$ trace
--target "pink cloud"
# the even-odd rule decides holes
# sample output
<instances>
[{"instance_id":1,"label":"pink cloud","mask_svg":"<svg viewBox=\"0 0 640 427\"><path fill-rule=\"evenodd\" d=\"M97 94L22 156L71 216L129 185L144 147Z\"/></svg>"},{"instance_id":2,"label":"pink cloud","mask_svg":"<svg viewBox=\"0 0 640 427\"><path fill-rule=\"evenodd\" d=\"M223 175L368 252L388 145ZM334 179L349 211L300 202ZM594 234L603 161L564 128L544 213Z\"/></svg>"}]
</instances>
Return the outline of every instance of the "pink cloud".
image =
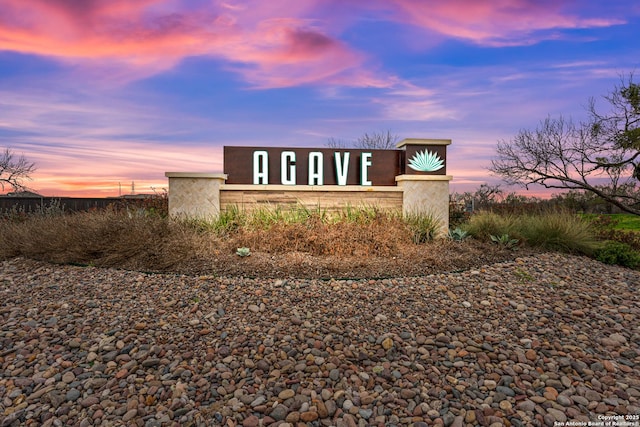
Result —
<instances>
[{"instance_id":1,"label":"pink cloud","mask_svg":"<svg viewBox=\"0 0 640 427\"><path fill-rule=\"evenodd\" d=\"M4 0L0 15L0 50L47 56L69 63L104 80L129 81L152 75L170 69L186 57L205 56L226 60L230 69L241 74L252 87L269 88L321 83L359 87L389 87L395 84L393 77L381 75L372 69L365 54L357 51L338 39L340 32L365 16L411 24L437 34L469 40L484 45L530 44L542 38L552 38L554 30L612 25L621 22L614 19L584 18L570 11L568 3L554 0L500 0L493 2L470 0L381 0L341 2L334 0L269 0L216 0L198 4L185 0Z\"/></svg>"},{"instance_id":2,"label":"pink cloud","mask_svg":"<svg viewBox=\"0 0 640 427\"><path fill-rule=\"evenodd\" d=\"M532 44L541 40L558 37L553 30L601 27L625 23L621 20L610 18L582 18L578 13L569 11L573 2L550 0L501 0L495 1L459 0L436 0L432 1L414 0L392 0L398 7L397 18L445 36L469 40L481 45L496 46Z\"/></svg>"},{"instance_id":3,"label":"pink cloud","mask_svg":"<svg viewBox=\"0 0 640 427\"><path fill-rule=\"evenodd\" d=\"M321 32L305 25L304 21L291 19L270 19L260 23L254 33L238 41L226 57L239 66L231 66L234 70L244 75L245 79L256 87L265 88L284 87L321 81L326 83L343 85L384 87L390 85L390 81L379 78L362 68L365 56L350 49L343 43L336 39L329 37Z\"/></svg>"},{"instance_id":4,"label":"pink cloud","mask_svg":"<svg viewBox=\"0 0 640 427\"><path fill-rule=\"evenodd\" d=\"M102 70L105 75L133 79L167 70L188 56L208 56L229 61L233 69L242 73L251 85L258 87L278 87L323 82L361 86L386 84L361 66L366 58L334 37L315 20L304 18L315 6L313 1L290 2L282 1L269 2L268 8L261 2L246 2L236 5L222 2L198 9L187 9L188 1L145 0L133 2L126 0L49 1L45 0L5 0L0 16L0 50L5 50L53 57L73 64Z\"/></svg>"}]
</instances>

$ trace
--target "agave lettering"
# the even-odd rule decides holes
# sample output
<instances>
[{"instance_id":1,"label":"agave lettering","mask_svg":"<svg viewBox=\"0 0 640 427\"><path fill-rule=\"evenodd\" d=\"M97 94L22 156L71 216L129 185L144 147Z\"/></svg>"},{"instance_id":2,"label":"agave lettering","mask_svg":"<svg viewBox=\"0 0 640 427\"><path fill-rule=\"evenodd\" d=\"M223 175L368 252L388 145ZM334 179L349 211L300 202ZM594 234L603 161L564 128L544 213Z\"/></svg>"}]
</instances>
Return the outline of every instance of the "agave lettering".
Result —
<instances>
[{"instance_id":1,"label":"agave lettering","mask_svg":"<svg viewBox=\"0 0 640 427\"><path fill-rule=\"evenodd\" d=\"M437 153L424 150L416 153L409 161L408 165L414 170L422 172L434 172L439 170L444 167L444 161L438 157Z\"/></svg>"}]
</instances>

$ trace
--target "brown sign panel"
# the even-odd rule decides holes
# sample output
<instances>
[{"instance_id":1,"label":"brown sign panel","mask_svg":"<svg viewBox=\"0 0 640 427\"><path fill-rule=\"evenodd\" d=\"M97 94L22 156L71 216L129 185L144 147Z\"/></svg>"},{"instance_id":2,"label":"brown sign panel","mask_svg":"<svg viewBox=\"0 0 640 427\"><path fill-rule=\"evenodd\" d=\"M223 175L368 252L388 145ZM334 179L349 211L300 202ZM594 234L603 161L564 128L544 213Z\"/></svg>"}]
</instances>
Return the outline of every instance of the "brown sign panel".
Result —
<instances>
[{"instance_id":1,"label":"brown sign panel","mask_svg":"<svg viewBox=\"0 0 640 427\"><path fill-rule=\"evenodd\" d=\"M414 175L446 175L446 145L433 145L409 144L398 150L374 150L352 149L260 147L224 147L224 172L228 177L225 183L232 184L289 185L359 185L394 186L396 176L405 174Z\"/></svg>"},{"instance_id":2,"label":"brown sign panel","mask_svg":"<svg viewBox=\"0 0 640 427\"><path fill-rule=\"evenodd\" d=\"M396 185L395 178L403 169L402 150L380 150L292 148L272 147L234 147L224 146L224 173L228 175L226 184L264 184L315 185L370 185L391 186Z\"/></svg>"}]
</instances>

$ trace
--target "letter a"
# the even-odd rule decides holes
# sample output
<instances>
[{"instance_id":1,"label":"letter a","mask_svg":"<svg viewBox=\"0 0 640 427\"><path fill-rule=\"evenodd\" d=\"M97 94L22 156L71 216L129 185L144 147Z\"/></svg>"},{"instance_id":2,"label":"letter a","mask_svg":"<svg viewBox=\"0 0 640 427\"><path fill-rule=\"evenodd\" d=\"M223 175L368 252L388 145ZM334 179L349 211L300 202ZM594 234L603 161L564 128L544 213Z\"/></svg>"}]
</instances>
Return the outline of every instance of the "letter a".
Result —
<instances>
[{"instance_id":1,"label":"letter a","mask_svg":"<svg viewBox=\"0 0 640 427\"><path fill-rule=\"evenodd\" d=\"M323 185L323 152L310 152L309 155L308 185Z\"/></svg>"},{"instance_id":2,"label":"letter a","mask_svg":"<svg viewBox=\"0 0 640 427\"><path fill-rule=\"evenodd\" d=\"M253 156L253 184L268 184L268 155L267 151L260 150L258 151L254 151Z\"/></svg>"}]
</instances>

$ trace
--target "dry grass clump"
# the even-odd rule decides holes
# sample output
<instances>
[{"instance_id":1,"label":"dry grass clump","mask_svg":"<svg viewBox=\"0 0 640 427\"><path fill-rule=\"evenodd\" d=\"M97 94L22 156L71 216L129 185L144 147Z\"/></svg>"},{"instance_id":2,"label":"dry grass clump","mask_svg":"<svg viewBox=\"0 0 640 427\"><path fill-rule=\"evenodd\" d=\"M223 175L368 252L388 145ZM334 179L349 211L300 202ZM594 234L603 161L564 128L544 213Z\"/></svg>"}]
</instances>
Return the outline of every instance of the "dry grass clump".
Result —
<instances>
[{"instance_id":1,"label":"dry grass clump","mask_svg":"<svg viewBox=\"0 0 640 427\"><path fill-rule=\"evenodd\" d=\"M400 245L410 243L406 227L400 222L389 217L382 216L371 222L365 223L341 222L331 223L323 222L317 219L313 219L305 223L275 224L266 229L243 229L230 236L228 242L233 247L247 247L260 251L276 254L291 252L304 252L319 256L329 255L342 256L389 256L398 252Z\"/></svg>"},{"instance_id":2,"label":"dry grass clump","mask_svg":"<svg viewBox=\"0 0 640 427\"><path fill-rule=\"evenodd\" d=\"M124 211L110 210L69 214L64 213L32 215L19 221L3 220L0 229L0 259L19 256L52 262L159 271L175 270L182 264L210 263L227 256L232 260L237 248L248 247L254 253L259 252L279 256L292 252L318 256L353 257L392 257L400 253L403 247L412 244L412 233L417 233L415 224L405 222L398 213L381 211L372 207L347 209L334 213L301 207L295 207L289 210L265 208L247 213L232 207L213 222L173 220L144 210ZM435 227L435 221L422 220L421 227ZM433 235L432 230L421 230L422 235Z\"/></svg>"},{"instance_id":3,"label":"dry grass clump","mask_svg":"<svg viewBox=\"0 0 640 427\"><path fill-rule=\"evenodd\" d=\"M0 258L20 256L57 263L83 264L110 267L134 268L138 266L147 266L159 270L164 270L184 260L192 247L194 234L189 232L184 227L165 218L112 211L100 211L51 216L33 216L20 222L4 222L0 228L0 238L4 243L0 248Z\"/></svg>"},{"instance_id":4,"label":"dry grass clump","mask_svg":"<svg viewBox=\"0 0 640 427\"><path fill-rule=\"evenodd\" d=\"M301 206L295 206L288 209L276 207L267 207L248 212L242 212L233 207L224 213L211 225L220 235L220 231L238 246L250 247L270 253L283 253L293 251L305 252L318 256L391 256L398 253L402 246L413 243L424 243L432 241L439 231L440 223L430 215L403 215L396 211L381 210L374 206L349 207L336 211L326 211L319 208L311 209Z\"/></svg>"}]
</instances>

